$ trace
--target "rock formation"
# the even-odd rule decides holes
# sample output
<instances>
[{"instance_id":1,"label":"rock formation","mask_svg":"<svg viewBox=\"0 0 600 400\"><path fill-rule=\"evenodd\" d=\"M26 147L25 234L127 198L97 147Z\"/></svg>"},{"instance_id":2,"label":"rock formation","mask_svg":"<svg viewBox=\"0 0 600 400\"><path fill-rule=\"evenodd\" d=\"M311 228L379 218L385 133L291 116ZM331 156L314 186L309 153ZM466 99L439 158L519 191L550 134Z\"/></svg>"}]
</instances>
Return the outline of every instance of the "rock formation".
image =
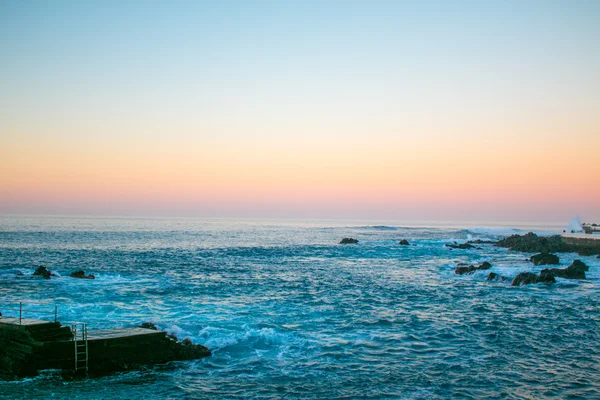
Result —
<instances>
[{"instance_id":1,"label":"rock formation","mask_svg":"<svg viewBox=\"0 0 600 400\"><path fill-rule=\"evenodd\" d=\"M84 270L78 270L76 271L71 273L70 276L74 278L85 279L95 279L95 275L91 274L86 276Z\"/></svg>"},{"instance_id":2,"label":"rock formation","mask_svg":"<svg viewBox=\"0 0 600 400\"><path fill-rule=\"evenodd\" d=\"M455 242L456 243L446 244L445 245L445 246L453 249L469 249L474 248L474 246L468 243L458 244Z\"/></svg>"},{"instance_id":3,"label":"rock formation","mask_svg":"<svg viewBox=\"0 0 600 400\"><path fill-rule=\"evenodd\" d=\"M589 268L586 264L581 261L577 259L573 261L573 262L569 267L562 269L552 268L554 269L545 269L540 273L550 274L554 276L569 279L586 279L585 272L589 270Z\"/></svg>"},{"instance_id":4,"label":"rock formation","mask_svg":"<svg viewBox=\"0 0 600 400\"><path fill-rule=\"evenodd\" d=\"M559 260L558 256L548 253L540 253L533 256L531 256L530 261L535 265L554 265L559 264Z\"/></svg>"},{"instance_id":5,"label":"rock formation","mask_svg":"<svg viewBox=\"0 0 600 400\"><path fill-rule=\"evenodd\" d=\"M343 238L340 242L339 244L355 244L359 242L357 239L349 238Z\"/></svg>"},{"instance_id":6,"label":"rock formation","mask_svg":"<svg viewBox=\"0 0 600 400\"><path fill-rule=\"evenodd\" d=\"M51 276L55 275L44 266L39 266L33 274L33 276L40 276L44 278L45 279L51 279Z\"/></svg>"},{"instance_id":7,"label":"rock formation","mask_svg":"<svg viewBox=\"0 0 600 400\"><path fill-rule=\"evenodd\" d=\"M457 265L455 269L455 273L460 275L473 273L474 271L481 270L486 270L491 268L493 266L488 262L484 262L477 267L476 267L472 265L462 264Z\"/></svg>"}]
</instances>

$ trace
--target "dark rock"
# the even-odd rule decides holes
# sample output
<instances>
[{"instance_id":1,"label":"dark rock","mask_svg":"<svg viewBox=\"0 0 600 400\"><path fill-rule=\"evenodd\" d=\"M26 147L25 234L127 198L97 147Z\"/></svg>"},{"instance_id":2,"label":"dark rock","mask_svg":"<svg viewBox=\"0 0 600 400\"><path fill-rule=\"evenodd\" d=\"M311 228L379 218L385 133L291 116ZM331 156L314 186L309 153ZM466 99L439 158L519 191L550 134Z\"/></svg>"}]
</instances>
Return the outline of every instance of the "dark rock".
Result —
<instances>
[{"instance_id":1,"label":"dark rock","mask_svg":"<svg viewBox=\"0 0 600 400\"><path fill-rule=\"evenodd\" d=\"M455 273L461 275L473 272L476 268L472 265L467 266L465 265L458 265L455 269Z\"/></svg>"},{"instance_id":2,"label":"dark rock","mask_svg":"<svg viewBox=\"0 0 600 400\"><path fill-rule=\"evenodd\" d=\"M409 243L406 239L402 239L399 243L401 245L409 245Z\"/></svg>"},{"instance_id":3,"label":"dark rock","mask_svg":"<svg viewBox=\"0 0 600 400\"><path fill-rule=\"evenodd\" d=\"M507 278L503 276L501 276L491 271L487 278L488 281L492 281L492 280L496 281L501 280L501 281L505 281Z\"/></svg>"},{"instance_id":4,"label":"dark rock","mask_svg":"<svg viewBox=\"0 0 600 400\"><path fill-rule=\"evenodd\" d=\"M511 286L516 286L530 284L536 283L537 281L538 276L536 274L529 272L521 272L514 278L511 284Z\"/></svg>"},{"instance_id":5,"label":"dark rock","mask_svg":"<svg viewBox=\"0 0 600 400\"><path fill-rule=\"evenodd\" d=\"M508 248L515 251L530 252L543 252L545 253L570 251L570 246L563 242L561 237L557 235L546 237L541 237L531 232L524 235L512 235L507 238L501 240L496 243L496 246Z\"/></svg>"},{"instance_id":6,"label":"dark rock","mask_svg":"<svg viewBox=\"0 0 600 400\"><path fill-rule=\"evenodd\" d=\"M550 274L554 276L569 279L586 279L585 272L589 270L589 268L586 264L579 260L574 260L572 264L568 267L563 269L546 269L542 270L542 273Z\"/></svg>"},{"instance_id":7,"label":"dark rock","mask_svg":"<svg viewBox=\"0 0 600 400\"><path fill-rule=\"evenodd\" d=\"M454 249L470 249L475 247L468 243L459 244L455 243L451 243L453 244L445 244L445 246Z\"/></svg>"},{"instance_id":8,"label":"dark rock","mask_svg":"<svg viewBox=\"0 0 600 400\"><path fill-rule=\"evenodd\" d=\"M359 242L357 239L349 238L343 238L340 242L339 244L355 244Z\"/></svg>"},{"instance_id":9,"label":"dark rock","mask_svg":"<svg viewBox=\"0 0 600 400\"><path fill-rule=\"evenodd\" d=\"M493 266L488 262L487 261L480 264L480 266L476 269L482 270L486 270L491 268Z\"/></svg>"},{"instance_id":10,"label":"dark rock","mask_svg":"<svg viewBox=\"0 0 600 400\"><path fill-rule=\"evenodd\" d=\"M70 277L82 279L95 279L95 275L91 274L86 276L84 270L78 270L76 271L71 273L70 276Z\"/></svg>"},{"instance_id":11,"label":"dark rock","mask_svg":"<svg viewBox=\"0 0 600 400\"><path fill-rule=\"evenodd\" d=\"M150 322L143 322L139 327L141 328L154 330L158 331L158 329L156 325L154 323Z\"/></svg>"},{"instance_id":12,"label":"dark rock","mask_svg":"<svg viewBox=\"0 0 600 400\"><path fill-rule=\"evenodd\" d=\"M517 275L513 280L511 284L512 286L516 286L530 284L541 283L545 283L549 284L555 282L554 276L548 273L543 270L538 277L535 273L529 272L522 272Z\"/></svg>"},{"instance_id":13,"label":"dark rock","mask_svg":"<svg viewBox=\"0 0 600 400\"><path fill-rule=\"evenodd\" d=\"M474 240L471 240L466 243L475 244L494 244L497 242L490 240L485 240L478 239Z\"/></svg>"},{"instance_id":14,"label":"dark rock","mask_svg":"<svg viewBox=\"0 0 600 400\"><path fill-rule=\"evenodd\" d=\"M544 272L547 270L542 270L539 275L536 283L544 283L548 284L555 283L556 281L554 276L552 273Z\"/></svg>"},{"instance_id":15,"label":"dark rock","mask_svg":"<svg viewBox=\"0 0 600 400\"><path fill-rule=\"evenodd\" d=\"M534 265L554 265L559 264L559 259L556 255L548 253L540 253L531 257L530 260Z\"/></svg>"},{"instance_id":16,"label":"dark rock","mask_svg":"<svg viewBox=\"0 0 600 400\"><path fill-rule=\"evenodd\" d=\"M486 270L492 267L492 265L488 262L484 262L477 267L475 267L472 265L463 264L463 263L457 265L455 269L455 273L460 275L473 273L474 271L481 270Z\"/></svg>"},{"instance_id":17,"label":"dark rock","mask_svg":"<svg viewBox=\"0 0 600 400\"><path fill-rule=\"evenodd\" d=\"M181 343L183 345L187 345L185 346L191 345L193 344L189 338L184 338L186 339L183 339Z\"/></svg>"},{"instance_id":18,"label":"dark rock","mask_svg":"<svg viewBox=\"0 0 600 400\"><path fill-rule=\"evenodd\" d=\"M510 250L535 253L577 252L579 254L585 256L600 254L600 241L588 240L582 239L564 238L558 235L546 237L540 237L530 231L525 235L513 235L497 242L496 246L508 248Z\"/></svg>"},{"instance_id":19,"label":"dark rock","mask_svg":"<svg viewBox=\"0 0 600 400\"><path fill-rule=\"evenodd\" d=\"M55 274L53 274L44 266L39 266L33 274L33 276L40 276L44 278L45 279L51 279L51 276Z\"/></svg>"}]
</instances>

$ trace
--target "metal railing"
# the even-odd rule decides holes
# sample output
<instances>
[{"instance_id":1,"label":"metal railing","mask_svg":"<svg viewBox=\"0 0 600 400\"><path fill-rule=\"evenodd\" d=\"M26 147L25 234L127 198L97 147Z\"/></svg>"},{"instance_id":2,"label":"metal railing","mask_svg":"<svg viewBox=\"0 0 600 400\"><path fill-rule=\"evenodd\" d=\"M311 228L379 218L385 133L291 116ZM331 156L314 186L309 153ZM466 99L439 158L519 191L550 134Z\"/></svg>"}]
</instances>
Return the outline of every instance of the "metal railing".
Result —
<instances>
[{"instance_id":1,"label":"metal railing","mask_svg":"<svg viewBox=\"0 0 600 400\"><path fill-rule=\"evenodd\" d=\"M19 325L22 325L23 315L23 313L27 312L40 313L45 314L54 315L54 322L57 322L57 305L54 305L54 311L41 310L23 309L23 304L37 304L35 303L27 303L19 302L19 307L18 309L14 308L2 308L2 311L6 310L7 311L18 311L19 313Z\"/></svg>"}]
</instances>

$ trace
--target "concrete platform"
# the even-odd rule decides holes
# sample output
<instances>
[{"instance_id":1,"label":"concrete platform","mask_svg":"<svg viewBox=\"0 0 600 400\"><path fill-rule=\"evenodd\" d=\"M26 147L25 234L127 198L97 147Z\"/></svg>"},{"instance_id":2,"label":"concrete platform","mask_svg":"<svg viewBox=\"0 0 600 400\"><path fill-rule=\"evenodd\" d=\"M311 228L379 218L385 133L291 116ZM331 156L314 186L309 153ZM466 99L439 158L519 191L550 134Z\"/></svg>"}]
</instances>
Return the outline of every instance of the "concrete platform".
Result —
<instances>
[{"instance_id":1,"label":"concrete platform","mask_svg":"<svg viewBox=\"0 0 600 400\"><path fill-rule=\"evenodd\" d=\"M146 335L165 335L165 332L150 329L142 328L123 328L121 329L95 330L88 331L88 341L99 340L113 339Z\"/></svg>"},{"instance_id":2,"label":"concrete platform","mask_svg":"<svg viewBox=\"0 0 600 400\"><path fill-rule=\"evenodd\" d=\"M25 326L41 325L48 324L54 324L54 322L46 321L42 320L30 319L22 318L24 319L19 320L19 318L9 317L0 316L0 322L1 324L5 324Z\"/></svg>"}]
</instances>

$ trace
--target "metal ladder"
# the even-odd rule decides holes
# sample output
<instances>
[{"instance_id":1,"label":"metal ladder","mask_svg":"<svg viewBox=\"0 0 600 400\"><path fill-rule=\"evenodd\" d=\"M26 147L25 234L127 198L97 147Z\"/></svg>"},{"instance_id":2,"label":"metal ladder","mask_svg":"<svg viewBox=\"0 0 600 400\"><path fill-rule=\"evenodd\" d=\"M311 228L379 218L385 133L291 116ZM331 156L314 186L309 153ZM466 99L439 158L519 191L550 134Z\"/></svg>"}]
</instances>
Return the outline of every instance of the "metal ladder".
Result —
<instances>
[{"instance_id":1,"label":"metal ladder","mask_svg":"<svg viewBox=\"0 0 600 400\"><path fill-rule=\"evenodd\" d=\"M86 323L80 322L72 323L72 329L74 346L75 354L75 363L74 367L75 371L81 370L85 369L86 374L88 371L88 339L87 328Z\"/></svg>"}]
</instances>

